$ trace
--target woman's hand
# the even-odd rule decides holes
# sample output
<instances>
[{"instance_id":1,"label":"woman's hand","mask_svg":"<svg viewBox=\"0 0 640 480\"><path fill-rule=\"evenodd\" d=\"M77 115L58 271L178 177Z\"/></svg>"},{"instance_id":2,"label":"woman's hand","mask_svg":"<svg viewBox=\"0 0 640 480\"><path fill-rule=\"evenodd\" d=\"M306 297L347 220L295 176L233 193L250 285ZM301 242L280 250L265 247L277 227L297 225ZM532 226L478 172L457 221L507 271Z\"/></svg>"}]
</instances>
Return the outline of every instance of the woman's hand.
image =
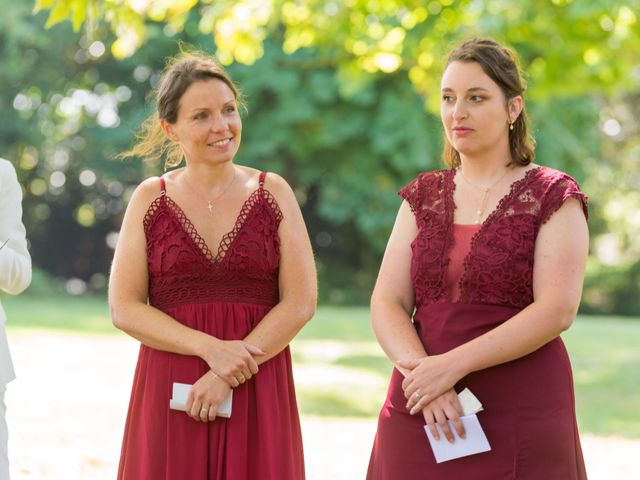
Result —
<instances>
[{"instance_id":1,"label":"woman's hand","mask_svg":"<svg viewBox=\"0 0 640 480\"><path fill-rule=\"evenodd\" d=\"M439 440L440 436L436 427L436 423L440 426L447 440L452 443L454 442L454 437L447 420L451 420L460 438L465 438L465 432L463 424L460 420L460 416L464 414L455 390L450 389L429 403L422 411L425 421L436 440Z\"/></svg>"},{"instance_id":2,"label":"woman's hand","mask_svg":"<svg viewBox=\"0 0 640 480\"><path fill-rule=\"evenodd\" d=\"M452 362L445 354L429 356L411 360L399 361L397 365L410 371L405 376L402 385L403 390L408 401L407 407L412 415L417 413L445 392L453 388L456 382L465 375L455 371L456 362Z\"/></svg>"},{"instance_id":3,"label":"woman's hand","mask_svg":"<svg viewBox=\"0 0 640 480\"><path fill-rule=\"evenodd\" d=\"M186 407L186 414L197 421L207 422L215 420L217 411L219 406L224 400L230 389L229 384L212 371L209 371L193 384L189 392Z\"/></svg>"},{"instance_id":4,"label":"woman's hand","mask_svg":"<svg viewBox=\"0 0 640 480\"><path fill-rule=\"evenodd\" d=\"M258 365L253 357L266 354L259 348L246 342L238 340L228 341L215 339L214 347L208 350L204 359L212 370L232 387L236 387L248 380L258 372Z\"/></svg>"}]
</instances>

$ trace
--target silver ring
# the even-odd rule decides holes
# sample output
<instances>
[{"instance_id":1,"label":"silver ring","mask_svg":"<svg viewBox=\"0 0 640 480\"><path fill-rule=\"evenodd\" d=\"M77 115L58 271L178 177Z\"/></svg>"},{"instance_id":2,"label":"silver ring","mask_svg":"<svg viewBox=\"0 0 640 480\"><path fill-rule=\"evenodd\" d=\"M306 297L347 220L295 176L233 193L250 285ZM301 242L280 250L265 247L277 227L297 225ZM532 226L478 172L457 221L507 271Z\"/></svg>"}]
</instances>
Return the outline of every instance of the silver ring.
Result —
<instances>
[{"instance_id":1,"label":"silver ring","mask_svg":"<svg viewBox=\"0 0 640 480\"><path fill-rule=\"evenodd\" d=\"M418 399L420 399L422 395L418 392L416 391L413 395Z\"/></svg>"}]
</instances>

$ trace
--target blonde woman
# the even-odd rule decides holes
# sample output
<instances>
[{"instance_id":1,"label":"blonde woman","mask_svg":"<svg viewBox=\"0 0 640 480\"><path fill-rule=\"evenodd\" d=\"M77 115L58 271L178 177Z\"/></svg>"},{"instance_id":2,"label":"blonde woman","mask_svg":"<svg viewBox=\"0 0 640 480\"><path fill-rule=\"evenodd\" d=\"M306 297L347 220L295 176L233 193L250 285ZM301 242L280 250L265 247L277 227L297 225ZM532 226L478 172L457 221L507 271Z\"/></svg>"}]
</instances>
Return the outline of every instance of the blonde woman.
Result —
<instances>
[{"instance_id":1,"label":"blonde woman","mask_svg":"<svg viewBox=\"0 0 640 480\"><path fill-rule=\"evenodd\" d=\"M185 157L185 166L143 182L131 198L122 226L111 273L109 296L114 325L142 342L131 398L122 449L118 478L128 480L196 480L231 479L296 480L304 478L302 441L288 344L314 313L316 300L316 279L312 252L304 221L292 190L280 176L233 163L240 144L242 128L239 92L224 70L211 58L186 53L167 65L156 92L157 113L152 116L132 154L161 158L174 167ZM185 413L169 409L173 383L191 384ZM231 418L217 418L217 409L233 389Z\"/></svg>"}]
</instances>

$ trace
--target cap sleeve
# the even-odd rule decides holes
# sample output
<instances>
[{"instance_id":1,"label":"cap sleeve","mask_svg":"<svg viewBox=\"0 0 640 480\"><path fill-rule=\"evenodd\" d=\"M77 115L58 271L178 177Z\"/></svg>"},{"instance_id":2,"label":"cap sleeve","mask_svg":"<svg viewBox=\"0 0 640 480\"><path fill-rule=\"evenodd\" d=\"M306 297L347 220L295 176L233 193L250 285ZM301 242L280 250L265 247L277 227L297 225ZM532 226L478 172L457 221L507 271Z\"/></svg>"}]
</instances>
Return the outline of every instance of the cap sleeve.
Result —
<instances>
[{"instance_id":1,"label":"cap sleeve","mask_svg":"<svg viewBox=\"0 0 640 480\"><path fill-rule=\"evenodd\" d=\"M399 196L408 203L413 213L415 214L419 211L424 199L424 186L422 180L422 174L421 174L408 184L401 189L398 193Z\"/></svg>"},{"instance_id":2,"label":"cap sleeve","mask_svg":"<svg viewBox=\"0 0 640 480\"><path fill-rule=\"evenodd\" d=\"M580 201L585 216L588 220L588 198L580 189L579 185L573 178L565 174L563 174L552 182L547 190L542 206L541 215L541 224L546 223L552 216L564 203L567 199L573 197Z\"/></svg>"}]
</instances>

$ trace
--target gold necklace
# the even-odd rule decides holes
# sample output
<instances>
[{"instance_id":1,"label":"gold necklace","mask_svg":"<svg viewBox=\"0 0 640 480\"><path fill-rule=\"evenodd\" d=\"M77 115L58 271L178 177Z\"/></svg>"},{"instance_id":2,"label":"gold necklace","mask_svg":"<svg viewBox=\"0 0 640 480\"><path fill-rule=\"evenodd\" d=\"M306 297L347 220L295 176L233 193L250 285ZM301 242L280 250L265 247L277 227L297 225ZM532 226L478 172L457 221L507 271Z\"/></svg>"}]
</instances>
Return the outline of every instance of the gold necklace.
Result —
<instances>
[{"instance_id":1,"label":"gold necklace","mask_svg":"<svg viewBox=\"0 0 640 480\"><path fill-rule=\"evenodd\" d=\"M475 224L480 224L486 208L489 196L490 190L496 186L507 174L509 171L509 169L505 170L505 173L492 184L488 187L479 187L468 180L463 173L461 166L457 170L459 171L463 179L466 183L474 188L483 192L482 202L481 200L480 208L476 211L477 217Z\"/></svg>"},{"instance_id":2,"label":"gold necklace","mask_svg":"<svg viewBox=\"0 0 640 480\"><path fill-rule=\"evenodd\" d=\"M234 182L236 177L237 171L234 167L233 169L233 174L231 179L228 184L224 187L223 191L214 198L207 201L207 207L211 215L213 212L214 203L222 197L230 188Z\"/></svg>"}]
</instances>

